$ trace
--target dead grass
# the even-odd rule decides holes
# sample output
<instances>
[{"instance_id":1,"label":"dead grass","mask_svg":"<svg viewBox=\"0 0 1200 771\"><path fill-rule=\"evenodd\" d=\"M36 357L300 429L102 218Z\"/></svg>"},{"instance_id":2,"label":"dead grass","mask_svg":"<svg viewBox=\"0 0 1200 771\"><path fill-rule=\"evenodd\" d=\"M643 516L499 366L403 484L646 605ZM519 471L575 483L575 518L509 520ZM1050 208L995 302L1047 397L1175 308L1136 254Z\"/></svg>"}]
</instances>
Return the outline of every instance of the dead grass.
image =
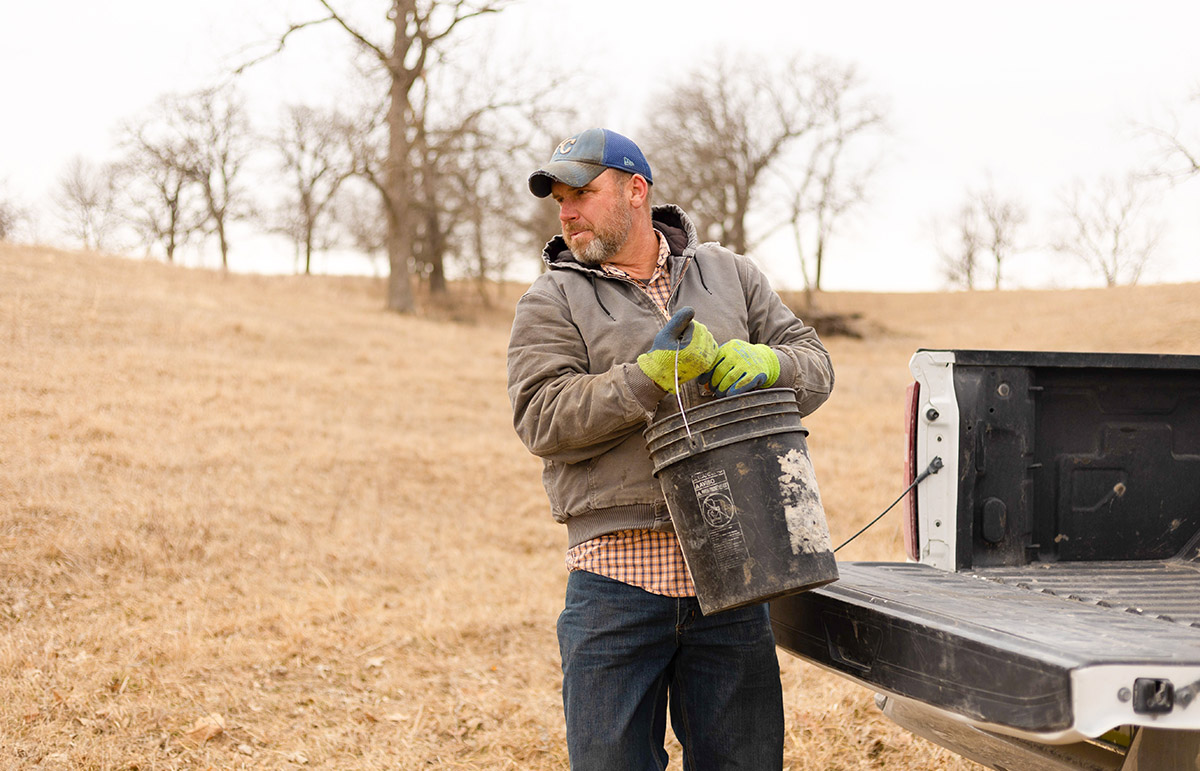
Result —
<instances>
[{"instance_id":1,"label":"dead grass","mask_svg":"<svg viewBox=\"0 0 1200 771\"><path fill-rule=\"evenodd\" d=\"M494 310L434 309L431 321L385 314L379 281L231 276L51 250L0 246L0 767L57 769L326 768L564 769L555 619L562 605L564 533L549 520L539 466L513 436L503 380L512 286ZM838 370L837 396L811 420L811 444L836 541L863 525L898 493L901 398L909 354L920 345L1190 351L1200 336L1200 286L1084 292L826 297L830 310L861 311L876 333L862 341L830 340ZM877 714L869 692L789 658L783 666L788 713L787 763L793 770L978 768L898 729ZM845 550L850 559L900 557L900 540L893 516Z\"/></svg>"}]
</instances>

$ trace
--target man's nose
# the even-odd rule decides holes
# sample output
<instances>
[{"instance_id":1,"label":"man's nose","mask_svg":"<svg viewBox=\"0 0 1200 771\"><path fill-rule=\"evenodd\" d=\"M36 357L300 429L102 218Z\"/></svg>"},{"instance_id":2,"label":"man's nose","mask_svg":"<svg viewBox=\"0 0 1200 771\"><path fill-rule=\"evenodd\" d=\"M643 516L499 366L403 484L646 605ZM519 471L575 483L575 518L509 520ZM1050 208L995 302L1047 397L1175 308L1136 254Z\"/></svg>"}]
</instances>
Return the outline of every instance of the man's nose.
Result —
<instances>
[{"instance_id":1,"label":"man's nose","mask_svg":"<svg viewBox=\"0 0 1200 771\"><path fill-rule=\"evenodd\" d=\"M560 203L560 211L559 218L561 222L565 223L577 219L578 215L575 206L568 201L564 201Z\"/></svg>"}]
</instances>

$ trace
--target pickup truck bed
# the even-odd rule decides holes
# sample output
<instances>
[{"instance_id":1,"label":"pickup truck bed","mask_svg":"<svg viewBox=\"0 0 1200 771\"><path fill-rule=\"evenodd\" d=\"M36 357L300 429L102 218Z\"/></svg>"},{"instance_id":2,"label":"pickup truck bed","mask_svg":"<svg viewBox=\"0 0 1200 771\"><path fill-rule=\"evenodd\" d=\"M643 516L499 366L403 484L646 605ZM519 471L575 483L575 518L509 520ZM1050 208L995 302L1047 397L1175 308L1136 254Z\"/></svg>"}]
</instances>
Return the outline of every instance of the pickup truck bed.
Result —
<instances>
[{"instance_id":1,"label":"pickup truck bed","mask_svg":"<svg viewBox=\"0 0 1200 771\"><path fill-rule=\"evenodd\" d=\"M914 381L908 392L904 472L910 486L902 525L909 563L841 563L839 583L773 602L772 617L779 646L880 692L884 713L912 731L999 770L1200 770L1200 548L1200 356L1054 352L921 350L909 362Z\"/></svg>"},{"instance_id":2,"label":"pickup truck bed","mask_svg":"<svg viewBox=\"0 0 1200 771\"><path fill-rule=\"evenodd\" d=\"M886 693L929 704L991 729L1048 742L1070 742L1100 735L1115 725L1151 722L1161 728L1200 728L1200 705L1191 701L1200 690L1200 566L1189 560L1173 560L1038 564L951 573L918 563L840 563L840 581L818 590L779 599L772 604L772 620L780 647Z\"/></svg>"}]
</instances>

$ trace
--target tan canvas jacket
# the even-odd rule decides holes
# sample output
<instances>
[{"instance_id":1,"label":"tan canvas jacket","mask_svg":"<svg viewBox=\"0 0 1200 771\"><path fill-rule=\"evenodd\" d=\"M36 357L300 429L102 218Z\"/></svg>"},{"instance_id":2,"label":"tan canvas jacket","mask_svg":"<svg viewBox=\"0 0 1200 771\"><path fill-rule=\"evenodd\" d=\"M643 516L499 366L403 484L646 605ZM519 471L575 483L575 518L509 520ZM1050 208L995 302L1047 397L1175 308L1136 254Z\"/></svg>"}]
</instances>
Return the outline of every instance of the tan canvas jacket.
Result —
<instances>
[{"instance_id":1,"label":"tan canvas jacket","mask_svg":"<svg viewBox=\"0 0 1200 771\"><path fill-rule=\"evenodd\" d=\"M628 529L671 529L670 520L642 433L659 409L676 409L674 401L635 364L668 318L639 286L576 262L559 235L547 245L543 257L551 270L536 279L518 303L508 349L508 387L516 431L530 451L544 460L543 480L555 520L567 524L570 547L607 532ZM770 345L780 357L780 375L774 387L795 388L802 415L812 412L828 398L834 381L831 359L812 328L800 321L783 303L753 262L716 244L699 244L694 226L678 207L654 207L654 226L665 235L672 252L670 312L691 305L719 344L734 338ZM704 398L694 381L680 389L687 407Z\"/></svg>"}]
</instances>

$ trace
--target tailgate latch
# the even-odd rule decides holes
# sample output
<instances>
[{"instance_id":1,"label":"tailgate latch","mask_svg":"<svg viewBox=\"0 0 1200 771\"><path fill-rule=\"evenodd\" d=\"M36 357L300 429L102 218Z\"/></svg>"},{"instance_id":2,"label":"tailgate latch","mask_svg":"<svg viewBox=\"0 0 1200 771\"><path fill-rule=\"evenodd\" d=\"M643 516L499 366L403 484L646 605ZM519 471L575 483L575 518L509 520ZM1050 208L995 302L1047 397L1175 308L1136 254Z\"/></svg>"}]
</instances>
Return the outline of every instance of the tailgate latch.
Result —
<instances>
[{"instance_id":1,"label":"tailgate latch","mask_svg":"<svg viewBox=\"0 0 1200 771\"><path fill-rule=\"evenodd\" d=\"M1137 678L1134 683L1133 696L1133 711L1138 714L1163 714L1171 712L1175 703L1175 690L1171 680L1147 678Z\"/></svg>"}]
</instances>

